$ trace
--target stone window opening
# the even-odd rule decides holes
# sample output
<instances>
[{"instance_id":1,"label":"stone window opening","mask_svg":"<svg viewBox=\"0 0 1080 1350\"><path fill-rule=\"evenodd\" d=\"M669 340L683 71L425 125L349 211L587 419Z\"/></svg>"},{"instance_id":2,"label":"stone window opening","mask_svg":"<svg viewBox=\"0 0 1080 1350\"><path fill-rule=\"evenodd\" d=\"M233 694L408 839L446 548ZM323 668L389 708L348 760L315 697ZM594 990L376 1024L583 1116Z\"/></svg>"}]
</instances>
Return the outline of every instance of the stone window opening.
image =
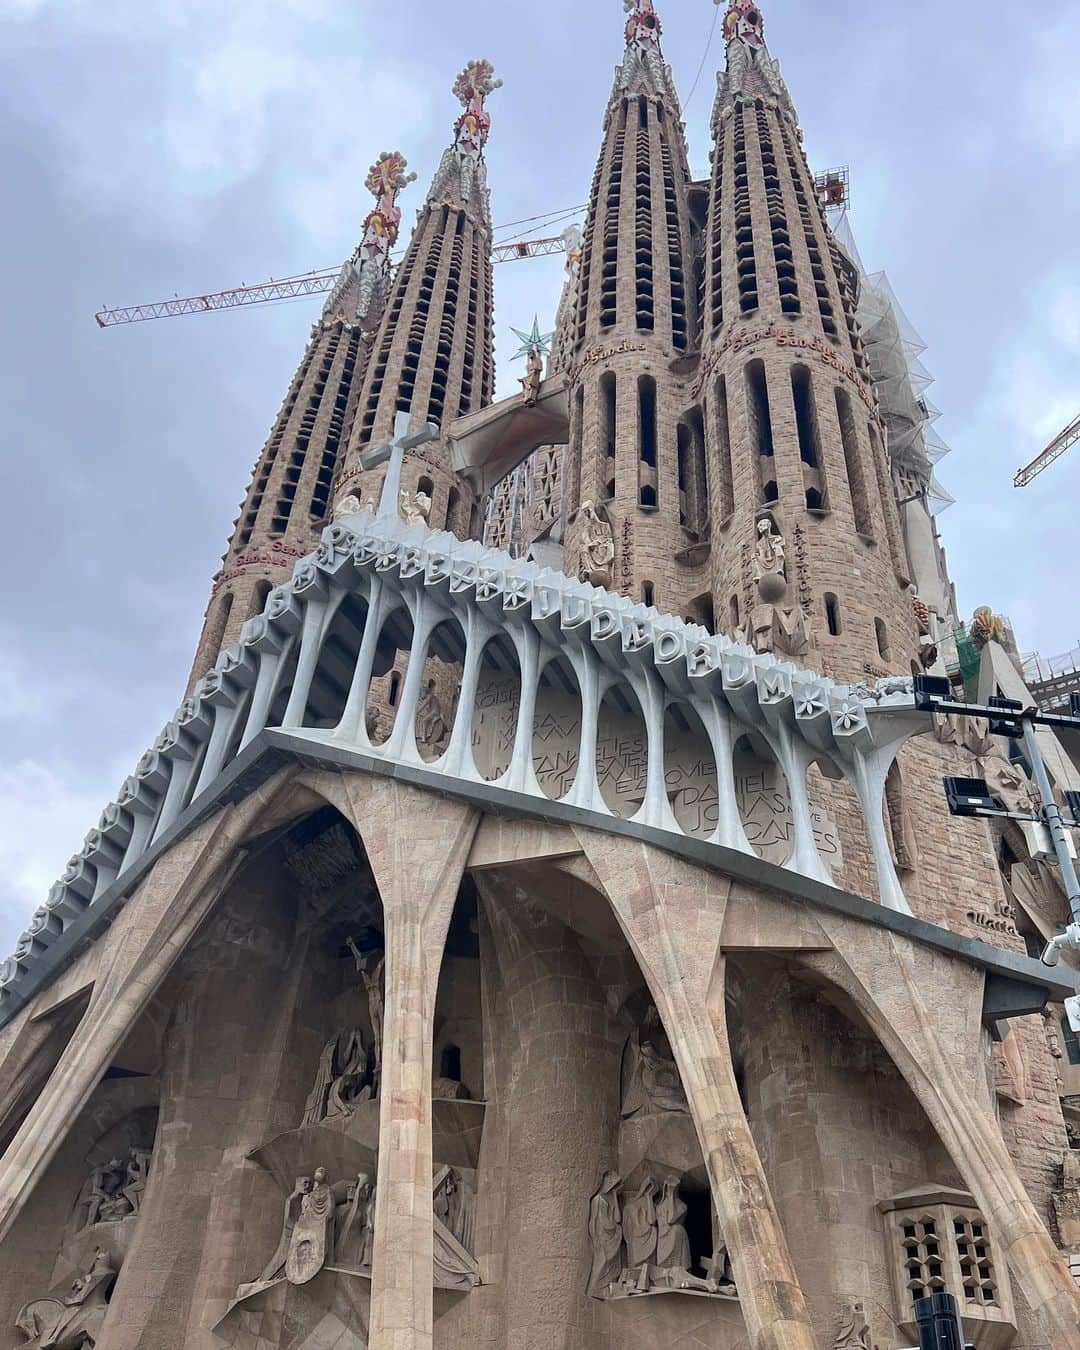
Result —
<instances>
[{"instance_id":1,"label":"stone window opening","mask_svg":"<svg viewBox=\"0 0 1080 1350\"><path fill-rule=\"evenodd\" d=\"M734 634L741 626L740 604L738 595L732 595L729 602L729 612L731 631Z\"/></svg>"},{"instance_id":2,"label":"stone window opening","mask_svg":"<svg viewBox=\"0 0 1080 1350\"><path fill-rule=\"evenodd\" d=\"M402 677L399 671L393 671L390 676L388 696L387 700L390 707L396 708L400 697L402 682Z\"/></svg>"},{"instance_id":3,"label":"stone window opening","mask_svg":"<svg viewBox=\"0 0 1080 1350\"><path fill-rule=\"evenodd\" d=\"M1061 1018L1061 1031L1067 1060L1070 1065L1080 1065L1080 1035L1071 1028L1068 1017Z\"/></svg>"},{"instance_id":4,"label":"stone window opening","mask_svg":"<svg viewBox=\"0 0 1080 1350\"><path fill-rule=\"evenodd\" d=\"M756 447L757 453L754 457L758 500L766 502L775 502L779 500L779 491L776 479L775 452L765 367L761 360L753 360L746 366L745 374L748 421L751 444Z\"/></svg>"},{"instance_id":5,"label":"stone window opening","mask_svg":"<svg viewBox=\"0 0 1080 1350\"><path fill-rule=\"evenodd\" d=\"M715 381L711 417L708 424L714 428L716 439L716 451L713 461L716 465L718 493L721 519L726 521L734 512L734 478L730 434L730 425L726 381L723 375Z\"/></svg>"},{"instance_id":6,"label":"stone window opening","mask_svg":"<svg viewBox=\"0 0 1080 1350\"><path fill-rule=\"evenodd\" d=\"M461 1052L460 1047L449 1043L443 1048L440 1059L440 1077L453 1082L461 1082Z\"/></svg>"},{"instance_id":7,"label":"stone window opening","mask_svg":"<svg viewBox=\"0 0 1080 1350\"><path fill-rule=\"evenodd\" d=\"M734 201L737 285L740 308L743 315L757 310L759 302L746 144L743 106L737 106L734 117L734 165L735 187Z\"/></svg>"},{"instance_id":8,"label":"stone window opening","mask_svg":"<svg viewBox=\"0 0 1080 1350\"><path fill-rule=\"evenodd\" d=\"M875 618L874 623L877 647L879 656L886 661L891 660L891 653L886 624L881 618Z\"/></svg>"},{"instance_id":9,"label":"stone window opening","mask_svg":"<svg viewBox=\"0 0 1080 1350\"><path fill-rule=\"evenodd\" d=\"M609 371L602 375L600 381L600 389L602 404L602 436L606 458L614 459L616 452L617 398L617 378L614 372Z\"/></svg>"},{"instance_id":10,"label":"stone window opening","mask_svg":"<svg viewBox=\"0 0 1080 1350\"><path fill-rule=\"evenodd\" d=\"M899 1310L898 1322L905 1335L918 1339L913 1309L918 1300L940 1292L956 1298L964 1324L965 1340L996 1346L1012 1343L998 1334L1016 1326L1006 1266L998 1266L990 1227L968 1192L930 1185L878 1204L886 1220L890 1255Z\"/></svg>"},{"instance_id":11,"label":"stone window opening","mask_svg":"<svg viewBox=\"0 0 1080 1350\"><path fill-rule=\"evenodd\" d=\"M837 598L834 594L828 593L824 595L825 612L829 636L838 637L842 632L842 627L839 604Z\"/></svg>"},{"instance_id":12,"label":"stone window opening","mask_svg":"<svg viewBox=\"0 0 1080 1350\"><path fill-rule=\"evenodd\" d=\"M658 504L658 475L657 471L658 455L656 383L651 377L645 376L638 379L639 451L639 506L655 510Z\"/></svg>"},{"instance_id":13,"label":"stone window opening","mask_svg":"<svg viewBox=\"0 0 1080 1350\"><path fill-rule=\"evenodd\" d=\"M791 386L802 469L806 507L811 510L827 510L827 489L822 459L820 431L811 374L807 367L801 365L791 368Z\"/></svg>"},{"instance_id":14,"label":"stone window opening","mask_svg":"<svg viewBox=\"0 0 1080 1350\"><path fill-rule=\"evenodd\" d=\"M845 461L846 472L856 532L868 540L874 540L873 522L866 479L859 450L856 426L850 398L846 392L838 387L835 391L835 403Z\"/></svg>"},{"instance_id":15,"label":"stone window opening","mask_svg":"<svg viewBox=\"0 0 1080 1350\"><path fill-rule=\"evenodd\" d=\"M650 154L650 139L648 125L648 102L642 95L638 101L638 129L636 137L635 202L635 273L636 295L636 327L642 331L654 331L654 289L652 243L652 192Z\"/></svg>"},{"instance_id":16,"label":"stone window opening","mask_svg":"<svg viewBox=\"0 0 1080 1350\"><path fill-rule=\"evenodd\" d=\"M710 208L712 227L709 247L711 266L709 281L711 305L712 336L716 336L723 324L724 313L723 302L723 214L722 210L726 132L726 123L721 122L715 146L714 177Z\"/></svg>"},{"instance_id":17,"label":"stone window opening","mask_svg":"<svg viewBox=\"0 0 1080 1350\"><path fill-rule=\"evenodd\" d=\"M700 409L694 409L677 426L678 476L680 525L699 538L708 532L709 506L704 437L704 423Z\"/></svg>"},{"instance_id":18,"label":"stone window opening","mask_svg":"<svg viewBox=\"0 0 1080 1350\"><path fill-rule=\"evenodd\" d=\"M272 588L271 583L265 579L257 582L254 593L248 618L255 617L262 614L265 608L266 602Z\"/></svg>"},{"instance_id":19,"label":"stone window opening","mask_svg":"<svg viewBox=\"0 0 1080 1350\"><path fill-rule=\"evenodd\" d=\"M654 582L647 580L642 582L642 602L647 606L652 607L655 603L655 593Z\"/></svg>"},{"instance_id":20,"label":"stone window opening","mask_svg":"<svg viewBox=\"0 0 1080 1350\"><path fill-rule=\"evenodd\" d=\"M228 591L221 599L218 605L213 626L209 633L206 648L206 659L205 664L207 668L213 665L219 655L234 603L234 596L232 591Z\"/></svg>"}]
</instances>

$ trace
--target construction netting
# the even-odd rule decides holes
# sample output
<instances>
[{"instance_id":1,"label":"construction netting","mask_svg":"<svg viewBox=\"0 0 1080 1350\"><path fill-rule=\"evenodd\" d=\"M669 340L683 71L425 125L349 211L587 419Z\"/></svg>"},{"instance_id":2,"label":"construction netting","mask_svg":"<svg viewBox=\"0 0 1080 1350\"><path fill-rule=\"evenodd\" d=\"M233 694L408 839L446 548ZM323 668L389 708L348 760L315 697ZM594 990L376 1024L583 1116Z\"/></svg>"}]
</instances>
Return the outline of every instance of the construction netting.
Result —
<instances>
[{"instance_id":1,"label":"construction netting","mask_svg":"<svg viewBox=\"0 0 1080 1350\"><path fill-rule=\"evenodd\" d=\"M925 392L934 380L920 358L927 347L903 310L884 271L868 273L861 261L846 211L835 224L834 234L860 273L860 291L857 315L888 437L889 452L894 467L917 481L925 492L931 513L937 516L955 500L937 480L933 467L951 450L932 425L941 414Z\"/></svg>"}]
</instances>

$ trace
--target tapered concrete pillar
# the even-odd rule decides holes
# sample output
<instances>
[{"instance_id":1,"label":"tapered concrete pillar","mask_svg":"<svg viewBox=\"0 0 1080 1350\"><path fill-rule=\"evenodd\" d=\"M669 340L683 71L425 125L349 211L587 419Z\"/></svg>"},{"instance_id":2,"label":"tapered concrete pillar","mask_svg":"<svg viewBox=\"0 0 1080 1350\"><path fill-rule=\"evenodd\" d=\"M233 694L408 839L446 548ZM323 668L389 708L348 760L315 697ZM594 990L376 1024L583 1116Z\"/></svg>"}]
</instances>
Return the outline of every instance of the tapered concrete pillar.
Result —
<instances>
[{"instance_id":1,"label":"tapered concrete pillar","mask_svg":"<svg viewBox=\"0 0 1080 1350\"><path fill-rule=\"evenodd\" d=\"M1075 1350L1080 1343L1080 1292L1030 1198L1002 1136L984 1079L971 1068L981 1062L983 972L964 962L950 961L898 935L824 914L818 919L836 948L833 953L802 957L804 963L845 993L872 1028L908 1082L979 1205L1033 1312L1041 1318L1052 1350Z\"/></svg>"},{"instance_id":2,"label":"tapered concrete pillar","mask_svg":"<svg viewBox=\"0 0 1080 1350\"><path fill-rule=\"evenodd\" d=\"M807 1306L739 1095L729 1047L724 1001L725 962L718 948L731 881L699 868L645 845L584 830L577 831L589 864L607 894L649 986L675 1054L705 1158L716 1208L730 1253L751 1350L815 1350L817 1344Z\"/></svg>"},{"instance_id":3,"label":"tapered concrete pillar","mask_svg":"<svg viewBox=\"0 0 1080 1350\"><path fill-rule=\"evenodd\" d=\"M369 1350L431 1350L433 1329L432 1051L435 998L447 931L480 815L470 807L388 779L342 775L350 816L361 837L382 898L385 926L385 998L382 1052L380 1134L370 1320Z\"/></svg>"},{"instance_id":4,"label":"tapered concrete pillar","mask_svg":"<svg viewBox=\"0 0 1080 1350\"><path fill-rule=\"evenodd\" d=\"M89 1005L49 1079L0 1163L0 1241L4 1238L79 1113L83 1109L138 1018L244 859L239 846L257 819L288 784L293 771L286 768L238 805L222 808L159 859L107 934L97 940L105 945Z\"/></svg>"}]
</instances>

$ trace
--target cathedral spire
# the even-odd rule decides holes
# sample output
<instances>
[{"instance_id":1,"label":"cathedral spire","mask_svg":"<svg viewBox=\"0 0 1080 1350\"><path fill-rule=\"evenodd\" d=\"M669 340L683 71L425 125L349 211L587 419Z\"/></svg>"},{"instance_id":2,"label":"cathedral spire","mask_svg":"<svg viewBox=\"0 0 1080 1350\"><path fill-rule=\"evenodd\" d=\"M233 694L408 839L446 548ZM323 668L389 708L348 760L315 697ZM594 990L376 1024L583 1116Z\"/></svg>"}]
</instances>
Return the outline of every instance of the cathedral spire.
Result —
<instances>
[{"instance_id":1,"label":"cathedral spire","mask_svg":"<svg viewBox=\"0 0 1080 1350\"><path fill-rule=\"evenodd\" d=\"M353 256L343 267L339 278L324 307L323 323L342 320L358 323L368 331L377 325L389 289L391 252L397 241L402 213L396 202L397 194L418 176L414 173L406 173L407 161L401 153L383 151L370 169L364 185L376 198L376 205L365 218L362 237Z\"/></svg>"},{"instance_id":2,"label":"cathedral spire","mask_svg":"<svg viewBox=\"0 0 1080 1350\"><path fill-rule=\"evenodd\" d=\"M494 79L494 66L484 58L469 62L456 79L452 91L465 108L454 124L454 142L444 153L428 194L428 202L459 205L479 214L489 224L488 198L484 165L484 151L491 127L491 117L485 106L486 97L502 86L502 79Z\"/></svg>"},{"instance_id":3,"label":"cathedral spire","mask_svg":"<svg viewBox=\"0 0 1080 1350\"><path fill-rule=\"evenodd\" d=\"M616 80L616 93L649 93L667 98L677 105L677 98L670 70L664 62L661 46L663 26L652 0L622 0L628 16L625 27L626 51L622 65L618 69Z\"/></svg>"},{"instance_id":4,"label":"cathedral spire","mask_svg":"<svg viewBox=\"0 0 1080 1350\"><path fill-rule=\"evenodd\" d=\"M453 92L464 108L453 124L453 140L443 154L392 285L371 350L344 461L339 471L335 496L377 493L382 470L364 470L359 458L364 448L390 440L399 413L408 413L412 430L434 423L443 431L455 419L490 403L494 384L491 261L491 223L484 153L492 122L484 101L501 84L488 60L471 60L453 83ZM470 508L466 489L453 480L444 446L434 442L414 451L405 461L405 484L433 499L430 524L461 530L467 526Z\"/></svg>"},{"instance_id":5,"label":"cathedral spire","mask_svg":"<svg viewBox=\"0 0 1080 1350\"><path fill-rule=\"evenodd\" d=\"M754 0L726 0L728 5L723 27L727 54L726 69L719 78L718 96L714 119L740 98L760 97L779 101L789 119L794 120L794 109L780 71L779 63L770 57L765 39L765 22L760 5ZM715 0L715 4L724 4L724 0Z\"/></svg>"}]
</instances>

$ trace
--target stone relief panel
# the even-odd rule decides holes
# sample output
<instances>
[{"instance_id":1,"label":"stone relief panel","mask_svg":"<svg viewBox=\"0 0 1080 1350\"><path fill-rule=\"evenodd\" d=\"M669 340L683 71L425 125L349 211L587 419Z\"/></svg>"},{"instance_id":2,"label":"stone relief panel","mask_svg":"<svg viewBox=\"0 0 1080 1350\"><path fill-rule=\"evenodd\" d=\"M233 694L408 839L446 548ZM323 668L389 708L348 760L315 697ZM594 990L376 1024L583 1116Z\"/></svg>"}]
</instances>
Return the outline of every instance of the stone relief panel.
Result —
<instances>
[{"instance_id":1,"label":"stone relief panel","mask_svg":"<svg viewBox=\"0 0 1080 1350\"><path fill-rule=\"evenodd\" d=\"M21 1309L16 1320L16 1327L29 1347L52 1347L56 1350L83 1350L96 1344L108 1309L108 1299L118 1273L105 1247L97 1247L89 1266L68 1284L63 1285L44 1296L31 1299Z\"/></svg>"},{"instance_id":2,"label":"stone relief panel","mask_svg":"<svg viewBox=\"0 0 1080 1350\"><path fill-rule=\"evenodd\" d=\"M794 825L786 780L767 748L743 737L735 749L735 784L740 813L749 842L764 859L779 864L787 862L794 848ZM711 748L699 732L690 729L667 736L665 763L668 797L681 827L693 836L709 837L720 822L715 765ZM647 750L642 724L636 710L623 715L605 698L598 724L597 776L608 807L623 817L631 816L644 799ZM540 689L533 733L534 769L543 792L555 801L571 790L578 768L582 708L576 694L550 687ZM516 680L493 672L478 685L472 738L474 757L487 778L508 770L514 745L520 694ZM837 824L811 803L815 840L826 866L837 872L844 864Z\"/></svg>"}]
</instances>

